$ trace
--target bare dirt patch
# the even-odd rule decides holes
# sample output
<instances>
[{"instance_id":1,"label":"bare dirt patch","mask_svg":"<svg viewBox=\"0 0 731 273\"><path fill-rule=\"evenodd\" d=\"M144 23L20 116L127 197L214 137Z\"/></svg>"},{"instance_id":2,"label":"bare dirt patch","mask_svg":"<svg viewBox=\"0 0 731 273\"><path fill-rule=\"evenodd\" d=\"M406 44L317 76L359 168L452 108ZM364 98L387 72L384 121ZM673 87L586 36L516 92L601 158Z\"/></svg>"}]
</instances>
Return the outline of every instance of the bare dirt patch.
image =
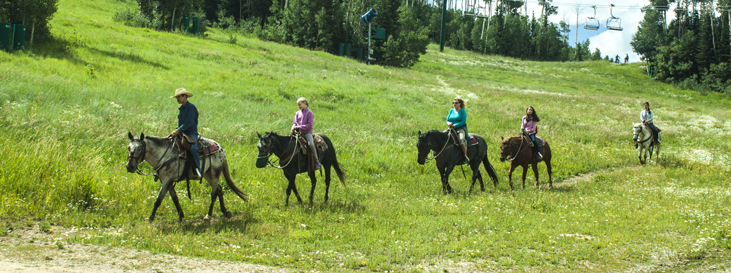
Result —
<instances>
[{"instance_id":1,"label":"bare dirt patch","mask_svg":"<svg viewBox=\"0 0 731 273\"><path fill-rule=\"evenodd\" d=\"M106 246L101 246L82 244L69 244L53 239L63 232L60 227L55 227L52 233L41 232L37 224L30 228L14 231L7 237L0 237L0 272L102 272L106 273L119 272L291 272L286 269L236 262L214 260L155 253L148 251Z\"/></svg>"}]
</instances>

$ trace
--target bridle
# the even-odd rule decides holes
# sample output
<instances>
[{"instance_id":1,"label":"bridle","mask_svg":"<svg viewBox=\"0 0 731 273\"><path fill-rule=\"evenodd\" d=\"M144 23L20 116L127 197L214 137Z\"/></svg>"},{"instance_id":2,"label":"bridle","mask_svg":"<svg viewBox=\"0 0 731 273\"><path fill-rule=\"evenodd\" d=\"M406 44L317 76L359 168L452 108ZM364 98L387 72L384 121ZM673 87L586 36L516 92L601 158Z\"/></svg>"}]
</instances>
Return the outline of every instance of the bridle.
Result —
<instances>
[{"instance_id":1,"label":"bridle","mask_svg":"<svg viewBox=\"0 0 731 273\"><path fill-rule=\"evenodd\" d=\"M449 133L448 132L447 139L444 145L440 151L440 152L435 155L434 157L430 158L427 156L425 157L426 161L432 160L437 158L438 157L445 151L448 146L450 137ZM431 149L430 141L427 140L426 143L428 144L426 144L430 151ZM455 129L451 128L450 127L449 131L450 133ZM427 153L428 155L428 152Z\"/></svg>"},{"instance_id":2,"label":"bridle","mask_svg":"<svg viewBox=\"0 0 731 273\"><path fill-rule=\"evenodd\" d=\"M633 131L633 140L634 140L636 144L642 144L650 140L652 135L651 132L646 139L639 141L637 140L635 140L640 138L640 136L641 134L643 138L645 135L643 128L642 129L643 124L641 124L639 130L640 131L636 134L635 135ZM634 137L636 136L637 138Z\"/></svg>"},{"instance_id":3,"label":"bridle","mask_svg":"<svg viewBox=\"0 0 731 273\"><path fill-rule=\"evenodd\" d=\"M147 176L147 175L156 174L162 167L176 159L172 157L172 159L160 164L156 167L153 166L153 171L148 173L144 173L139 167L140 164L146 160L144 160L146 153L146 142L143 140L133 140L132 142L138 141L141 143L141 147L140 152L138 156L132 156L132 154L128 154L128 158L127 162L130 163L130 159L134 159L137 163L136 171L135 172L140 175ZM173 140L173 145L167 147L165 151L158 161L162 160L167 153L171 147L177 145ZM137 154L137 151L133 152Z\"/></svg>"},{"instance_id":4,"label":"bridle","mask_svg":"<svg viewBox=\"0 0 731 273\"><path fill-rule=\"evenodd\" d=\"M295 146L292 155L284 159L288 162L283 166L278 166L274 165L272 161L268 159L273 153L271 150L273 145L271 143L271 135L268 136L266 142L267 140L266 146L267 144L267 155L265 156L267 159L267 164L272 167L279 169L283 169L287 167L293 160L291 160L291 159L297 151L298 147L297 147L299 143L298 138L300 134L297 130L294 135L290 137L295 139ZM256 158L263 158L263 156L260 156Z\"/></svg>"}]
</instances>

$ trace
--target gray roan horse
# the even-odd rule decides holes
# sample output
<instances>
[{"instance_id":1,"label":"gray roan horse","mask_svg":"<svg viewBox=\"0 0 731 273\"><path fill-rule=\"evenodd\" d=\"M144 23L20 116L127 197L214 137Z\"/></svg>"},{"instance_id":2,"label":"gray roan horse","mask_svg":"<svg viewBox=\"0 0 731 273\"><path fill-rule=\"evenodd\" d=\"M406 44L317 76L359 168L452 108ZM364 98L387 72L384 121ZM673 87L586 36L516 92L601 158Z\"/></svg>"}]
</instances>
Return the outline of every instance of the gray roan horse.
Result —
<instances>
[{"instance_id":1,"label":"gray roan horse","mask_svg":"<svg viewBox=\"0 0 731 273\"><path fill-rule=\"evenodd\" d=\"M447 133L434 130L422 134L419 130L417 144L418 154L417 161L420 165L424 165L426 160L436 159L435 162L441 178L443 193L453 193L452 187L448 184L448 179L455 166L463 164L463 156L461 150L458 145L455 145L454 138L449 137ZM470 187L468 193L472 192L476 179L480 181L481 190L485 191L482 175L479 169L481 163L483 163L484 167L493 181L494 186L497 187L498 179L493 167L490 163L487 156L487 145L485 141L481 136L469 133L470 137L477 140L477 146L468 146L468 153L470 160L469 164L473 172ZM430 151L434 151L437 155L433 158L427 158Z\"/></svg>"},{"instance_id":2,"label":"gray roan horse","mask_svg":"<svg viewBox=\"0 0 731 273\"><path fill-rule=\"evenodd\" d=\"M648 128L641 123L633 123L633 139L636 145L637 143L638 154L638 158L641 164L645 164L647 160L647 151L649 151L650 159L652 159L653 149L657 147L656 156L656 162L658 158L659 160L660 144L656 142L652 133ZM643 150L644 152L644 160L643 157Z\"/></svg>"},{"instance_id":3,"label":"gray roan horse","mask_svg":"<svg viewBox=\"0 0 731 273\"><path fill-rule=\"evenodd\" d=\"M174 187L176 182L184 180L189 170L184 170L185 160L177 157L181 152L179 145L175 144L173 140L168 138L147 137L142 133L139 138L134 138L132 134L128 133L130 141L128 148L128 158L126 166L128 172L132 173L136 172L141 173L137 165L146 160L152 166L161 182L161 187L149 220L153 221L156 213L165 195L169 192L179 215L179 222L183 219L184 215ZM211 201L208 212L204 219L208 220L211 215L216 198L219 197L221 211L227 217L231 217L231 213L227 211L224 205L222 189L219 185L219 178L223 173L227 186L238 196L246 202L246 194L236 186L230 176L225 151L221 146L220 150L205 157L201 156L202 174L212 188Z\"/></svg>"},{"instance_id":4,"label":"gray roan horse","mask_svg":"<svg viewBox=\"0 0 731 273\"><path fill-rule=\"evenodd\" d=\"M260 140L257 146L259 152L257 162L257 167L261 168L266 167L267 163L275 168L282 169L289 183L286 190L286 195L285 204L288 205L288 200L293 191L300 205L302 201L299 195L296 186L295 181L297 173L308 172L311 182L311 187L309 199L311 206L313 203L313 196L317 181L315 171L310 169L310 164L304 162L309 156L303 155L299 148L294 136L281 136L274 132L270 132L263 135L257 134ZM313 133L322 139L328 147L320 156L319 159L325 172L325 184L326 186L324 199L326 203L329 198L329 190L331 178L331 165L335 170L342 186L345 187L345 176L338 163L334 147L330 139L325 135L321 133ZM280 166L275 166L267 160L272 154L276 155L280 160L279 162Z\"/></svg>"}]
</instances>

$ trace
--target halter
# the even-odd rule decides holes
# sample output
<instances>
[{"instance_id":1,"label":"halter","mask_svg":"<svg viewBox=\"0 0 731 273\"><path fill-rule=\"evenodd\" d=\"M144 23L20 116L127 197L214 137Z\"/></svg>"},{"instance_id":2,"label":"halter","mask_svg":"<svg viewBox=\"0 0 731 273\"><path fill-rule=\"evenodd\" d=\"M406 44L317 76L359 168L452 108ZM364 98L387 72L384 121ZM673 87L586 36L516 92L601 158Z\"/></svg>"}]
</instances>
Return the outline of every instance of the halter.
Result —
<instances>
[{"instance_id":1,"label":"halter","mask_svg":"<svg viewBox=\"0 0 731 273\"><path fill-rule=\"evenodd\" d=\"M269 157L274 153L270 151L272 147L271 143L271 134L267 140L267 153L266 157L267 159L267 164L272 167L279 169L283 169L287 167L293 160L290 159L292 158L297 151L298 145L299 144L297 140L301 132L297 131L290 137L295 139L295 145L294 150L291 156L287 158L285 158L285 160L289 159L287 162L284 166L277 166L272 163L273 162L269 160ZM258 158L262 158L261 155L260 157L256 157Z\"/></svg>"},{"instance_id":2,"label":"halter","mask_svg":"<svg viewBox=\"0 0 731 273\"><path fill-rule=\"evenodd\" d=\"M435 159L440 155L441 155L441 153L445 151L449 142L450 137L448 132L447 140L446 140L444 145L440 152L433 157L431 158L426 157L426 159L427 161ZM430 141L429 143L427 140L427 144L429 147L430 150L431 148ZM455 129L451 128L448 130L451 132Z\"/></svg>"}]
</instances>

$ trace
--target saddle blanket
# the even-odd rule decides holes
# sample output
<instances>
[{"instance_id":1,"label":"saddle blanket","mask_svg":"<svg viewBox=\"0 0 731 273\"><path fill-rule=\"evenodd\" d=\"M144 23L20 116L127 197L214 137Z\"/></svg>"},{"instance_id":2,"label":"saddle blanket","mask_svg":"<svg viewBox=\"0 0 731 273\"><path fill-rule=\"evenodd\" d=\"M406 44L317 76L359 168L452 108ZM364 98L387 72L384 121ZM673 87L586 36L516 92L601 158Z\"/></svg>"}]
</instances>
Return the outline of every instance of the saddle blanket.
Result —
<instances>
[{"instance_id":1,"label":"saddle blanket","mask_svg":"<svg viewBox=\"0 0 731 273\"><path fill-rule=\"evenodd\" d=\"M213 153L219 150L220 148L218 144L214 141L210 139L205 138L201 138L201 141L198 142L206 141L209 145L199 145L199 148L198 152L203 155L205 155ZM201 146L208 146L206 147L200 147Z\"/></svg>"}]
</instances>

